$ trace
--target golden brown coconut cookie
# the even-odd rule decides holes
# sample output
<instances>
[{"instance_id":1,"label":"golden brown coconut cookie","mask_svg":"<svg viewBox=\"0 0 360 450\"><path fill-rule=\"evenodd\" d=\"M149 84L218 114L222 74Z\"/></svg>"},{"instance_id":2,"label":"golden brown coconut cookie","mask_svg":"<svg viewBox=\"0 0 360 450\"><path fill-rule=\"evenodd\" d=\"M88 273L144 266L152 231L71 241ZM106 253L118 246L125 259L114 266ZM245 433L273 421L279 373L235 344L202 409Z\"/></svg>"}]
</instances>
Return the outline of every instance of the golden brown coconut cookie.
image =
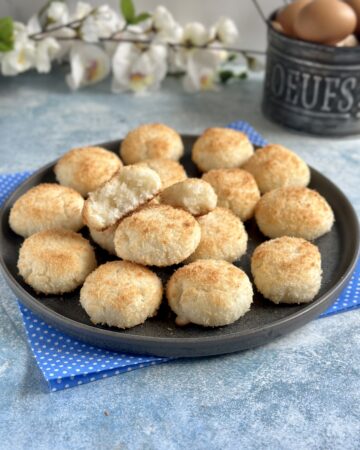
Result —
<instances>
[{"instance_id":1,"label":"golden brown coconut cookie","mask_svg":"<svg viewBox=\"0 0 360 450\"><path fill-rule=\"evenodd\" d=\"M253 289L248 277L241 269L225 261L217 260L200 260L179 268L171 277L167 285L166 294L170 307L177 316L176 321L177 325L184 325L191 322L200 325L210 327L227 325L234 322L249 311L253 296Z\"/></svg>"},{"instance_id":2,"label":"golden brown coconut cookie","mask_svg":"<svg viewBox=\"0 0 360 450\"><path fill-rule=\"evenodd\" d=\"M217 203L217 196L212 186L205 181L197 178L189 178L185 180L172 185L161 192L160 197L161 203L175 207L179 207L187 211L191 214L195 216L206 214L214 209Z\"/></svg>"},{"instance_id":3,"label":"golden brown coconut cookie","mask_svg":"<svg viewBox=\"0 0 360 450\"><path fill-rule=\"evenodd\" d=\"M54 171L57 179L61 185L67 186L72 188L79 192L84 198L90 192L95 190L112 177L120 168L122 164L118 156L114 153L99 147L83 147L73 149L64 154L59 160L55 166Z\"/></svg>"},{"instance_id":4,"label":"golden brown coconut cookie","mask_svg":"<svg viewBox=\"0 0 360 450\"><path fill-rule=\"evenodd\" d=\"M90 194L84 205L83 214L83 220L89 227L95 230L102 231L118 222L121 218L133 211L156 196L161 191L161 180L157 173L148 167L128 166L123 168L107 182L98 189Z\"/></svg>"},{"instance_id":5,"label":"golden brown coconut cookie","mask_svg":"<svg viewBox=\"0 0 360 450\"><path fill-rule=\"evenodd\" d=\"M156 274L144 267L130 262L122 261L113 261L100 266L87 277L80 293L80 302L94 324L113 326L124 329L133 327L140 324L144 323L146 319L155 315L161 303L163 291L162 282Z\"/></svg>"},{"instance_id":6,"label":"golden brown coconut cookie","mask_svg":"<svg viewBox=\"0 0 360 450\"><path fill-rule=\"evenodd\" d=\"M174 160L178 160L182 157L184 150L182 141L180 135L173 129L163 124L158 123L142 125L129 132L121 144L120 149L120 155L125 164L133 164L147 159L158 158L162 158Z\"/></svg>"},{"instance_id":7,"label":"golden brown coconut cookie","mask_svg":"<svg viewBox=\"0 0 360 450\"><path fill-rule=\"evenodd\" d=\"M118 225L116 222L116 224L102 231L100 231L90 228L89 229L91 237L93 240L95 242L102 248L107 251L111 254L116 254L115 250L114 241L114 236Z\"/></svg>"},{"instance_id":8,"label":"golden brown coconut cookie","mask_svg":"<svg viewBox=\"0 0 360 450\"><path fill-rule=\"evenodd\" d=\"M252 155L254 151L253 146L245 134L238 131L226 128L209 128L198 138L193 147L192 152L192 159L201 172L206 172L213 169L232 168L239 167L247 161Z\"/></svg>"},{"instance_id":9,"label":"golden brown coconut cookie","mask_svg":"<svg viewBox=\"0 0 360 450\"><path fill-rule=\"evenodd\" d=\"M122 220L119 225L116 231L114 240L116 253L120 258L145 265L156 266L167 266L180 263L193 253L200 241L201 234L200 227L195 218L187 212L180 209L176 209L166 205L157 205L145 207Z\"/></svg>"},{"instance_id":10,"label":"golden brown coconut cookie","mask_svg":"<svg viewBox=\"0 0 360 450\"><path fill-rule=\"evenodd\" d=\"M221 259L232 262L240 258L246 252L248 236L243 224L239 218L232 213L229 209L218 207L207 214L202 216L197 219L201 229L201 238L200 243L193 254L185 262L192 262L201 259Z\"/></svg>"},{"instance_id":11,"label":"golden brown coconut cookie","mask_svg":"<svg viewBox=\"0 0 360 450\"><path fill-rule=\"evenodd\" d=\"M71 231L60 229L51 229L34 234L25 240L20 249L18 263L19 274L24 278L25 282L29 285L36 291L48 294L61 294L72 291L81 285L89 273L93 271L96 267L95 253L89 242L80 235Z\"/></svg>"},{"instance_id":12,"label":"golden brown coconut cookie","mask_svg":"<svg viewBox=\"0 0 360 450\"><path fill-rule=\"evenodd\" d=\"M308 240L313 240L330 231L334 222L334 215L332 209L324 198L316 191L306 188L280 188L269 192L264 195L259 202L256 208L255 215L256 221L262 233L271 238L286 236L301 237Z\"/></svg>"},{"instance_id":13,"label":"golden brown coconut cookie","mask_svg":"<svg viewBox=\"0 0 360 450\"><path fill-rule=\"evenodd\" d=\"M218 201L217 205L223 207L231 209L242 221L246 221L252 217L254 213L256 204L257 204L260 198L260 193L254 178L249 172L237 168L235 169L222 169L212 170L202 176L203 179L212 185L218 197Z\"/></svg>"},{"instance_id":14,"label":"golden brown coconut cookie","mask_svg":"<svg viewBox=\"0 0 360 450\"><path fill-rule=\"evenodd\" d=\"M53 183L43 183L32 188L16 200L10 212L9 225L14 232L24 237L27 237L39 231L55 228L61 228L76 231L83 227L82 212L84 200L78 192L70 188Z\"/></svg>"},{"instance_id":15,"label":"golden brown coconut cookie","mask_svg":"<svg viewBox=\"0 0 360 450\"><path fill-rule=\"evenodd\" d=\"M321 256L317 247L304 239L284 236L273 240L267 241L257 247L252 256L251 267L255 285L264 297L277 304L282 303L295 304L311 302L319 291L321 284L322 273L321 264Z\"/></svg>"},{"instance_id":16,"label":"golden brown coconut cookie","mask_svg":"<svg viewBox=\"0 0 360 450\"><path fill-rule=\"evenodd\" d=\"M173 160L160 158L155 158L153 159L148 159L136 164L137 165L145 165L149 167L155 171L159 176L161 180L162 184L162 188L164 189L171 185L184 180L188 177L183 166L178 162Z\"/></svg>"},{"instance_id":17,"label":"golden brown coconut cookie","mask_svg":"<svg viewBox=\"0 0 360 450\"><path fill-rule=\"evenodd\" d=\"M261 192L265 193L277 188L284 187L306 187L310 181L310 170L306 163L297 155L288 149L280 145L270 144L260 149L256 150L255 154L246 162L242 168L253 175Z\"/></svg>"}]
</instances>

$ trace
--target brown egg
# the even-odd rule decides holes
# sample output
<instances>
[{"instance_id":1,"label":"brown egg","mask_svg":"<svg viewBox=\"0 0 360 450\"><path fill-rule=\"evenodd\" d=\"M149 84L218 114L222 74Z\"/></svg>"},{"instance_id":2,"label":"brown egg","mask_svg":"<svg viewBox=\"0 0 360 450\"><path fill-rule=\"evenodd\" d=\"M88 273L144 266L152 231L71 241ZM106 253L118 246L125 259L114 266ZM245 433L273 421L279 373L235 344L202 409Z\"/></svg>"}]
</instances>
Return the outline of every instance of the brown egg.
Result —
<instances>
[{"instance_id":1,"label":"brown egg","mask_svg":"<svg viewBox=\"0 0 360 450\"><path fill-rule=\"evenodd\" d=\"M346 3L350 5L355 12L355 13L357 17L357 26L355 32L359 37L360 35L360 0L345 0Z\"/></svg>"},{"instance_id":2,"label":"brown egg","mask_svg":"<svg viewBox=\"0 0 360 450\"><path fill-rule=\"evenodd\" d=\"M291 3L280 9L277 13L276 17L276 21L281 25L283 29L285 34L289 36L296 37L294 26L295 20L298 14L302 8L313 0L296 0Z\"/></svg>"},{"instance_id":3,"label":"brown egg","mask_svg":"<svg viewBox=\"0 0 360 450\"><path fill-rule=\"evenodd\" d=\"M296 18L294 27L296 35L301 39L317 43L330 44L340 41L354 32L357 22L356 14L352 8L344 2L337 0L313 0L300 11Z\"/></svg>"}]
</instances>

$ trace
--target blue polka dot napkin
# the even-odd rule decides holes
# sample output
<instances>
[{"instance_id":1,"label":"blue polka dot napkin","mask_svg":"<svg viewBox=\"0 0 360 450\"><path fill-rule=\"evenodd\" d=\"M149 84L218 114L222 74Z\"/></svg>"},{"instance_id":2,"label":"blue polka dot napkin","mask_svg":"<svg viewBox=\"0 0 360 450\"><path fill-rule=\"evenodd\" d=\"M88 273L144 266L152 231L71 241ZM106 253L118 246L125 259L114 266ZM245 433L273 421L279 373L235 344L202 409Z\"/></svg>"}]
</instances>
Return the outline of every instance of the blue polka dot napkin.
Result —
<instances>
[{"instance_id":1,"label":"blue polka dot napkin","mask_svg":"<svg viewBox=\"0 0 360 450\"><path fill-rule=\"evenodd\" d=\"M52 392L76 386L122 373L168 361L170 358L124 354L98 348L78 341L65 335L46 323L21 304L19 305L23 318L28 339L38 365L42 372Z\"/></svg>"},{"instance_id":2,"label":"blue polka dot napkin","mask_svg":"<svg viewBox=\"0 0 360 450\"><path fill-rule=\"evenodd\" d=\"M64 334L47 324L28 309L19 303L19 305L30 346L40 369L52 392L65 389L133 370L168 361L172 358L163 358L150 356L132 355L101 349L78 341ZM360 307L360 262L357 267L348 285L334 304L319 317L322 317ZM15 188L31 174L29 171L20 173L0 175L0 205ZM230 127L246 133L255 146L263 146L267 142L246 122L238 121L229 125Z\"/></svg>"}]
</instances>

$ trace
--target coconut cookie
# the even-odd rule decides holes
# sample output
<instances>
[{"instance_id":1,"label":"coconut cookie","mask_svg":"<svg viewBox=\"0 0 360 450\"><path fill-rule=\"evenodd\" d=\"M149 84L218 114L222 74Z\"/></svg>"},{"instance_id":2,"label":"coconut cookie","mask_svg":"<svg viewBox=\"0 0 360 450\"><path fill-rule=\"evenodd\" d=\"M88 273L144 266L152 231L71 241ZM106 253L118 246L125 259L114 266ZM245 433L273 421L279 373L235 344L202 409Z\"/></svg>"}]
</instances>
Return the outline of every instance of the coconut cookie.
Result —
<instances>
[{"instance_id":1,"label":"coconut cookie","mask_svg":"<svg viewBox=\"0 0 360 450\"><path fill-rule=\"evenodd\" d=\"M75 148L69 151L61 157L55 166L54 170L56 177L60 184L73 188L83 196L87 196L89 192L94 191L107 181L122 167L122 163L117 155L114 153L99 147L83 147L81 148Z\"/></svg>"},{"instance_id":2,"label":"coconut cookie","mask_svg":"<svg viewBox=\"0 0 360 450\"><path fill-rule=\"evenodd\" d=\"M180 263L193 253L200 241L201 234L200 227L195 218L187 212L180 209L176 209L166 205L156 205L145 207L122 220L119 225L116 231L114 240L116 253L120 258L140 264L154 266L167 266Z\"/></svg>"},{"instance_id":3,"label":"coconut cookie","mask_svg":"<svg viewBox=\"0 0 360 450\"><path fill-rule=\"evenodd\" d=\"M148 159L136 164L137 165L145 165L149 167L155 171L159 176L161 180L162 184L162 188L164 189L178 182L185 180L187 176L186 172L183 166L178 162L170 159L158 158Z\"/></svg>"},{"instance_id":4,"label":"coconut cookie","mask_svg":"<svg viewBox=\"0 0 360 450\"><path fill-rule=\"evenodd\" d=\"M192 262L201 259L220 259L232 262L238 259L246 252L247 246L248 236L244 226L240 219L232 213L229 209L218 207L207 214L202 216L197 219L201 229L201 239L199 244L195 251L185 262Z\"/></svg>"},{"instance_id":5,"label":"coconut cookie","mask_svg":"<svg viewBox=\"0 0 360 450\"><path fill-rule=\"evenodd\" d=\"M255 215L256 221L262 233L271 238L286 236L301 237L308 240L313 240L330 231L334 222L334 215L332 209L324 198L316 191L306 188L280 188L269 192L264 195L259 202L256 208Z\"/></svg>"},{"instance_id":6,"label":"coconut cookie","mask_svg":"<svg viewBox=\"0 0 360 450\"><path fill-rule=\"evenodd\" d=\"M176 321L177 325L184 325L191 322L203 326L211 327L227 325L234 322L249 311L253 297L253 290L249 279L243 271L235 266L225 261L217 260L200 260L181 267L172 275L167 285L166 294L170 307L177 316Z\"/></svg>"},{"instance_id":7,"label":"coconut cookie","mask_svg":"<svg viewBox=\"0 0 360 450\"><path fill-rule=\"evenodd\" d=\"M239 167L247 161L252 155L254 151L253 146L245 134L238 131L226 128L209 128L198 138L193 147L192 152L192 160L201 172L206 172L213 169L232 168Z\"/></svg>"},{"instance_id":8,"label":"coconut cookie","mask_svg":"<svg viewBox=\"0 0 360 450\"><path fill-rule=\"evenodd\" d=\"M146 319L155 315L161 303L163 291L162 283L158 276L148 269L139 265L125 261L113 261L100 266L88 276L80 292L80 302L94 324L98 324L118 327L123 329L130 328L143 323Z\"/></svg>"},{"instance_id":9,"label":"coconut cookie","mask_svg":"<svg viewBox=\"0 0 360 450\"><path fill-rule=\"evenodd\" d=\"M41 292L47 294L61 294L73 291L83 283L88 274L92 272L96 267L95 253L89 242L80 235L71 231L59 229L53 229L36 233L26 239L20 249L18 263L19 272L27 284L31 286L35 291Z\"/></svg>"},{"instance_id":10,"label":"coconut cookie","mask_svg":"<svg viewBox=\"0 0 360 450\"><path fill-rule=\"evenodd\" d=\"M213 188L210 184L203 180L195 178L189 178L185 180L174 184L161 192L160 197L161 203L170 205L174 207L178 207L182 208L195 216L206 214L216 208L217 200L217 196Z\"/></svg>"},{"instance_id":11,"label":"coconut cookie","mask_svg":"<svg viewBox=\"0 0 360 450\"><path fill-rule=\"evenodd\" d=\"M134 164L140 161L155 158L162 158L174 160L179 160L182 156L184 152L183 144L180 135L173 129L163 124L158 123L142 125L129 132L121 144L120 149L120 155L125 164Z\"/></svg>"},{"instance_id":12,"label":"coconut cookie","mask_svg":"<svg viewBox=\"0 0 360 450\"><path fill-rule=\"evenodd\" d=\"M300 157L290 150L280 145L271 144L257 150L253 156L241 167L253 175L261 192L265 193L277 188L284 187L306 187L310 181L310 170L308 166Z\"/></svg>"},{"instance_id":13,"label":"coconut cookie","mask_svg":"<svg viewBox=\"0 0 360 450\"><path fill-rule=\"evenodd\" d=\"M9 225L14 232L24 237L27 237L39 231L55 228L61 228L76 231L83 227L82 212L84 201L83 197L76 191L70 188L53 183L42 183L32 188L16 200L10 212Z\"/></svg>"},{"instance_id":14,"label":"coconut cookie","mask_svg":"<svg viewBox=\"0 0 360 450\"><path fill-rule=\"evenodd\" d=\"M94 230L96 229L89 228L90 235L94 242L100 246L102 248L111 254L115 255L114 237L117 226L117 222L116 224L102 231Z\"/></svg>"},{"instance_id":15,"label":"coconut cookie","mask_svg":"<svg viewBox=\"0 0 360 450\"><path fill-rule=\"evenodd\" d=\"M212 185L218 197L218 201L217 205L226 208L230 209L243 221L250 219L254 213L256 204L257 204L260 198L260 193L254 177L248 172L241 169L236 168L234 169L222 169L212 170L202 176L203 179Z\"/></svg>"},{"instance_id":16,"label":"coconut cookie","mask_svg":"<svg viewBox=\"0 0 360 450\"><path fill-rule=\"evenodd\" d=\"M282 303L295 304L311 302L319 291L321 284L322 273L321 264L321 256L317 247L304 239L291 237L282 237L273 240L267 241L257 247L253 254L251 262L251 269L256 287L263 295L266 298L277 304Z\"/></svg>"},{"instance_id":17,"label":"coconut cookie","mask_svg":"<svg viewBox=\"0 0 360 450\"><path fill-rule=\"evenodd\" d=\"M123 217L136 209L143 204L147 202L160 192L161 186L161 180L157 173L148 167L128 166L123 168L107 182L97 190L91 193L85 202L83 212L83 220L89 227L95 230L102 231L113 225Z\"/></svg>"}]
</instances>

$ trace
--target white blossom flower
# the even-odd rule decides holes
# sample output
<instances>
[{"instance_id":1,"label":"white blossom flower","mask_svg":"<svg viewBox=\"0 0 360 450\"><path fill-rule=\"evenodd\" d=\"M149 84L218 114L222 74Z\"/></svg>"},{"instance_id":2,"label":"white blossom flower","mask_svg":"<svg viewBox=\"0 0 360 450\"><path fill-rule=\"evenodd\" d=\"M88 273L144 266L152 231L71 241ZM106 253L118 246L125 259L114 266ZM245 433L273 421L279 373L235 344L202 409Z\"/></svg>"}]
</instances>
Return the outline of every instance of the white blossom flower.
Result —
<instances>
[{"instance_id":1,"label":"white blossom flower","mask_svg":"<svg viewBox=\"0 0 360 450\"><path fill-rule=\"evenodd\" d=\"M209 33L206 29L204 25L198 22L193 22L185 25L182 38L182 42L186 44L199 46L203 46L208 42L209 38Z\"/></svg>"},{"instance_id":2,"label":"white blossom flower","mask_svg":"<svg viewBox=\"0 0 360 450\"><path fill-rule=\"evenodd\" d=\"M36 54L35 58L37 62L35 63L36 67L39 72L49 72L51 59L56 56L57 60L61 61L67 56L74 41L68 40L69 38L76 37L76 31L68 27L62 27L59 29L46 31L46 36L48 36L38 40L36 44ZM39 19L38 14L34 14L27 23L27 33L30 35L38 33L41 33L42 29ZM57 39L58 38L66 38L65 40ZM52 40L47 41L48 37ZM41 42L46 41L45 44Z\"/></svg>"},{"instance_id":3,"label":"white blossom flower","mask_svg":"<svg viewBox=\"0 0 360 450\"><path fill-rule=\"evenodd\" d=\"M199 49L194 51L188 56L187 67L187 72L183 80L183 84L186 91L191 92L195 92L201 90L217 90L218 86L216 85L217 77L217 71L222 61L221 54L220 56L216 50L205 50Z\"/></svg>"},{"instance_id":4,"label":"white blossom flower","mask_svg":"<svg viewBox=\"0 0 360 450\"><path fill-rule=\"evenodd\" d=\"M155 10L152 17L153 19L153 27L156 33L155 40L164 42L175 43L180 42L183 34L183 30L181 26L175 21L171 13L163 6L158 6Z\"/></svg>"},{"instance_id":5,"label":"white blossom flower","mask_svg":"<svg viewBox=\"0 0 360 450\"><path fill-rule=\"evenodd\" d=\"M65 60L75 42L76 33L73 29L66 27L53 31L52 31L50 36L54 38L60 38L57 41L60 47L56 55L56 59L59 61ZM61 38L67 38L62 41ZM74 40L69 39L74 37Z\"/></svg>"},{"instance_id":6,"label":"white blossom flower","mask_svg":"<svg viewBox=\"0 0 360 450\"><path fill-rule=\"evenodd\" d=\"M170 27L171 26L175 23L175 21L172 15L168 9L163 6L159 5L161 6L157 6L153 14L153 19L154 27L159 30Z\"/></svg>"},{"instance_id":7,"label":"white blossom flower","mask_svg":"<svg viewBox=\"0 0 360 450\"><path fill-rule=\"evenodd\" d=\"M188 61L192 54L196 50L191 46L204 46L208 45L211 37L208 31L203 24L196 22L186 24L181 36L180 42L186 46L182 48L174 48L170 50L169 55L169 68L171 73L181 72L182 71L187 70Z\"/></svg>"},{"instance_id":8,"label":"white blossom flower","mask_svg":"<svg viewBox=\"0 0 360 450\"><path fill-rule=\"evenodd\" d=\"M83 39L88 42L98 42L100 38L108 38L117 31L121 29L123 23L118 14L114 11L107 5L102 5L94 10L84 21L81 27L81 35Z\"/></svg>"},{"instance_id":9,"label":"white blossom flower","mask_svg":"<svg viewBox=\"0 0 360 450\"><path fill-rule=\"evenodd\" d=\"M71 73L66 76L66 80L69 86L73 90L75 90L82 86L87 85L94 84L106 78L110 72L110 58L104 50L97 46L89 44L80 43L76 43L72 48L70 52L70 57Z\"/></svg>"},{"instance_id":10,"label":"white blossom flower","mask_svg":"<svg viewBox=\"0 0 360 450\"><path fill-rule=\"evenodd\" d=\"M106 52L112 60L112 58L117 48L118 44L118 42L112 41L106 41L108 42L104 42L104 48Z\"/></svg>"},{"instance_id":11,"label":"white blossom flower","mask_svg":"<svg viewBox=\"0 0 360 450\"><path fill-rule=\"evenodd\" d=\"M168 72L174 74L181 72L184 72L186 69L187 59L189 51L185 49L181 48L170 48L168 51Z\"/></svg>"},{"instance_id":12,"label":"white blossom flower","mask_svg":"<svg viewBox=\"0 0 360 450\"><path fill-rule=\"evenodd\" d=\"M136 24L127 24L126 29L132 37L134 37L134 33L138 38L140 35L144 36L151 30L152 26L152 20L153 19L149 18Z\"/></svg>"},{"instance_id":13,"label":"white blossom flower","mask_svg":"<svg viewBox=\"0 0 360 450\"><path fill-rule=\"evenodd\" d=\"M213 37L225 45L230 45L234 43L238 37L238 30L233 20L225 17L221 17L217 22L210 32Z\"/></svg>"},{"instance_id":14,"label":"white blossom flower","mask_svg":"<svg viewBox=\"0 0 360 450\"><path fill-rule=\"evenodd\" d=\"M83 40L87 42L94 43L98 42L99 38L99 28L98 24L92 16L89 16L84 22L82 26L81 27L81 36Z\"/></svg>"},{"instance_id":15,"label":"white blossom flower","mask_svg":"<svg viewBox=\"0 0 360 450\"><path fill-rule=\"evenodd\" d=\"M218 65L222 64L227 62L229 54L229 52L223 48L222 44L221 44L217 41L212 43L206 47L210 50L214 49L213 50L213 56L215 61L217 61Z\"/></svg>"},{"instance_id":16,"label":"white blossom flower","mask_svg":"<svg viewBox=\"0 0 360 450\"><path fill-rule=\"evenodd\" d=\"M47 16L49 23L49 30L52 27L65 24L69 21L69 12L67 4L63 2L58 1L54 1L52 2L51 2L47 10Z\"/></svg>"},{"instance_id":17,"label":"white blossom flower","mask_svg":"<svg viewBox=\"0 0 360 450\"><path fill-rule=\"evenodd\" d=\"M39 19L38 14L34 14L29 20L27 24L27 31L29 35L41 32L41 25Z\"/></svg>"},{"instance_id":18,"label":"white blossom flower","mask_svg":"<svg viewBox=\"0 0 360 450\"><path fill-rule=\"evenodd\" d=\"M3 54L1 61L1 71L3 75L9 76L13 76L30 69L33 65L35 58L35 42L29 39L26 27L24 24L18 22L14 22L14 46L12 50Z\"/></svg>"},{"instance_id":19,"label":"white blossom flower","mask_svg":"<svg viewBox=\"0 0 360 450\"><path fill-rule=\"evenodd\" d=\"M48 73L51 68L51 62L54 58L59 52L61 48L60 44L52 37L45 37L36 42L35 47L34 64L38 72L43 73ZM41 32L41 27L38 15L34 14L30 19L27 24L26 30L29 35Z\"/></svg>"},{"instance_id":20,"label":"white blossom flower","mask_svg":"<svg viewBox=\"0 0 360 450\"><path fill-rule=\"evenodd\" d=\"M133 44L127 43L121 43L118 47L114 55L112 64L114 79L113 77L112 90L117 93L125 91L132 91L138 94L144 93L150 90L155 90L159 88L161 82L165 77L167 71L166 56L166 48L155 44L144 50Z\"/></svg>"},{"instance_id":21,"label":"white blossom flower","mask_svg":"<svg viewBox=\"0 0 360 450\"><path fill-rule=\"evenodd\" d=\"M76 3L76 5L74 13L71 18L72 21L77 20L81 20L85 18L86 16L90 14L93 9L93 6L87 3L80 1Z\"/></svg>"},{"instance_id":22,"label":"white blossom flower","mask_svg":"<svg viewBox=\"0 0 360 450\"><path fill-rule=\"evenodd\" d=\"M36 44L35 63L36 68L38 72L43 73L48 73L51 68L51 62L60 50L60 46L56 40L52 37L48 37L41 40Z\"/></svg>"}]
</instances>

